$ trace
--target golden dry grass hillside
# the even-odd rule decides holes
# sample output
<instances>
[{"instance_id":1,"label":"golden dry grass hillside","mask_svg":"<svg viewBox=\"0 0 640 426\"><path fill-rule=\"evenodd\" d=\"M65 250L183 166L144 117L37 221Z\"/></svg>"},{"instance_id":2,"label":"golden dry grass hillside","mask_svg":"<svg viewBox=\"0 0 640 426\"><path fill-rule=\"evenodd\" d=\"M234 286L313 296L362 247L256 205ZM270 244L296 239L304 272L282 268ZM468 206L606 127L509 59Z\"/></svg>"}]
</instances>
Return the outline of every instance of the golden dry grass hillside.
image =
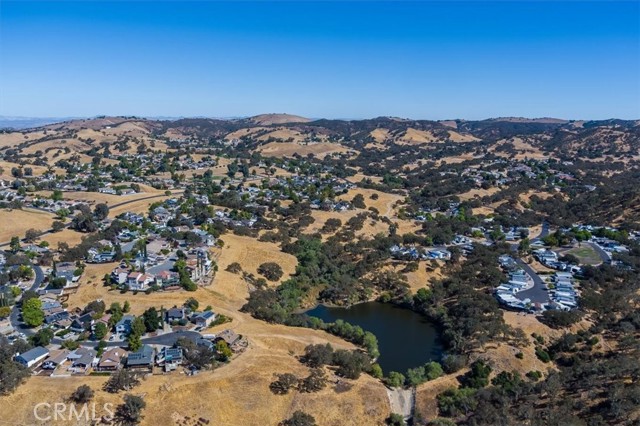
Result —
<instances>
[{"instance_id":1,"label":"golden dry grass hillside","mask_svg":"<svg viewBox=\"0 0 640 426\"><path fill-rule=\"evenodd\" d=\"M438 142L439 138L432 133L434 132L428 131L419 130L412 128L409 128L395 141L400 144L408 144L412 145L429 143Z\"/></svg>"},{"instance_id":2,"label":"golden dry grass hillside","mask_svg":"<svg viewBox=\"0 0 640 426\"><path fill-rule=\"evenodd\" d=\"M300 116L283 113L282 114L276 113L269 113L267 114L262 114L251 117L249 120L257 124L262 125L280 124L289 123L304 123L312 121L311 119Z\"/></svg>"},{"instance_id":3,"label":"golden dry grass hillside","mask_svg":"<svg viewBox=\"0 0 640 426\"><path fill-rule=\"evenodd\" d=\"M42 231L50 229L55 217L53 214L39 210L27 209L19 210L0 210L0 243L7 243L14 236L24 237L26 231L33 228L34 229Z\"/></svg>"},{"instance_id":4,"label":"golden dry grass hillside","mask_svg":"<svg viewBox=\"0 0 640 426\"><path fill-rule=\"evenodd\" d=\"M0 148L7 147L11 147L16 146L22 143L31 141L42 138L46 135L45 131L41 130L30 132L31 131L18 132L0 133Z\"/></svg>"},{"instance_id":5,"label":"golden dry grass hillside","mask_svg":"<svg viewBox=\"0 0 640 426\"><path fill-rule=\"evenodd\" d=\"M351 201L358 193L364 197L364 202L367 208L372 207L378 210L379 214L383 216L391 217L395 216L396 204L401 204L405 198L399 195L382 192L377 190L362 188L355 188L350 190L345 194L343 194L338 197L340 200Z\"/></svg>"},{"instance_id":6,"label":"golden dry grass hillside","mask_svg":"<svg viewBox=\"0 0 640 426\"><path fill-rule=\"evenodd\" d=\"M327 155L335 153L345 153L349 151L346 147L338 144L326 142L309 143L303 144L292 142L270 142L259 147L258 150L262 155L270 157L291 157L295 154L305 156L309 154L313 154L317 157L322 158Z\"/></svg>"},{"instance_id":7,"label":"golden dry grass hillside","mask_svg":"<svg viewBox=\"0 0 640 426\"><path fill-rule=\"evenodd\" d=\"M212 372L204 372L195 377L188 377L178 372L148 377L131 393L143 395L147 404L143 425L184 425L187 418L194 419L202 417L217 425L275 425L297 410L303 410L315 416L320 425L382 425L389 412L389 405L384 385L364 374L359 380L349 381L350 388L339 393L333 388L337 378L329 371L330 385L318 394L302 394L294 392L284 396L275 396L268 388L276 373L290 372L303 377L309 372L297 359L307 345L328 342L338 348L354 348L351 344L324 332L269 324L255 319L239 310L248 294L248 289L240 274L233 274L224 270L231 262L238 262L244 271L256 273L258 265L266 261L277 261L285 271L284 279L294 272L296 261L294 257L280 252L276 245L234 235L223 235L224 247L219 250L219 270L211 285L199 288L196 292L163 292L148 294L122 294L118 291L112 291L101 283L101 277L110 271L114 264L88 265L77 293L70 295L69 307L82 307L92 300L101 299L106 303L130 301L133 314L140 314L150 306L167 307L182 303L189 297L195 297L203 306L211 305L214 310L231 318L231 322L215 327L212 331L230 328L249 339L249 348L226 365ZM0 398L3 403L13 405L16 409L5 415L5 420L13 424L28 424L34 421L30 408L41 400L56 402L64 400L80 382L66 379L33 377L12 396ZM119 402L119 397L107 394L100 390L105 378L89 378L86 382L95 389L97 402Z\"/></svg>"},{"instance_id":8,"label":"golden dry grass hillside","mask_svg":"<svg viewBox=\"0 0 640 426\"><path fill-rule=\"evenodd\" d=\"M249 349L230 363L212 372L204 372L192 378L176 372L166 375L156 375L145 378L139 386L133 389L130 393L144 397L146 404L142 425L194 425L186 419L204 418L214 425L242 426L249 425L276 425L297 410L303 410L313 415L321 426L364 425L382 425L389 412L387 397L383 386L372 378L363 376L352 383L351 389L339 393L334 390L333 383L317 394L304 394L293 392L283 396L273 394L269 389L269 383L275 379L274 374L288 372L303 377L308 375L308 369L298 362L294 355L299 354L304 345L315 342L326 342L326 337L302 336L299 341L286 341L276 335L272 338L252 337ZM8 424L36 424L33 408L39 402L64 402L80 383L74 378L32 377L12 395L0 398L4 406L11 406L12 410L5 410L2 420ZM101 389L105 381L105 377L88 377L81 380L97 392L94 398L98 414L107 415L102 406L107 402L117 405L121 402L122 393L118 395L108 394ZM341 341L328 338L336 347L345 347ZM335 382L335 376L330 375L331 382ZM55 424L77 424L61 422Z\"/></svg>"},{"instance_id":9,"label":"golden dry grass hillside","mask_svg":"<svg viewBox=\"0 0 640 426\"><path fill-rule=\"evenodd\" d=\"M476 198L481 198L487 196L492 195L500 191L500 189L496 187L492 187L488 189L476 188L472 189L464 193L458 195L461 201L465 201L470 200Z\"/></svg>"}]
</instances>

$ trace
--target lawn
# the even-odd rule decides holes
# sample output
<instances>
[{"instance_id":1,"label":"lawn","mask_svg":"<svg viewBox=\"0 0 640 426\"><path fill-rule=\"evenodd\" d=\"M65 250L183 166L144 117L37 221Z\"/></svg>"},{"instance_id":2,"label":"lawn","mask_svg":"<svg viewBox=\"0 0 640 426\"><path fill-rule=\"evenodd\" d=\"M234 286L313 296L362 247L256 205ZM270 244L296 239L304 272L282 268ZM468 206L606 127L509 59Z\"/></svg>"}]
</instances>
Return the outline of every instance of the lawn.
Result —
<instances>
[{"instance_id":1,"label":"lawn","mask_svg":"<svg viewBox=\"0 0 640 426\"><path fill-rule=\"evenodd\" d=\"M571 254L575 256L579 259L581 264L594 265L602 263L601 259L595 250L591 246L585 245L581 247L576 247L571 249L566 252L566 254Z\"/></svg>"}]
</instances>

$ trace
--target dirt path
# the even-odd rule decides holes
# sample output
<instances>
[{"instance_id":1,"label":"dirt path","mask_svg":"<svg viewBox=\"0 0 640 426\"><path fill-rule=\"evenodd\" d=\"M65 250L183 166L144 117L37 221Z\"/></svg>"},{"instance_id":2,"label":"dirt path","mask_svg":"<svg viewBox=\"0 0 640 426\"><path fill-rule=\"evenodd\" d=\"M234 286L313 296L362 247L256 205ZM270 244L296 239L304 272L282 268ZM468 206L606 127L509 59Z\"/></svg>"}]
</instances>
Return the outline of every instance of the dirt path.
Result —
<instances>
[{"instance_id":1,"label":"dirt path","mask_svg":"<svg viewBox=\"0 0 640 426\"><path fill-rule=\"evenodd\" d=\"M394 200L387 202L387 210L384 215L385 216L389 218L393 217L392 216L393 210L393 205L395 202L395 200Z\"/></svg>"},{"instance_id":2,"label":"dirt path","mask_svg":"<svg viewBox=\"0 0 640 426\"><path fill-rule=\"evenodd\" d=\"M406 421L411 418L415 404L415 392L413 388L409 389L396 388L392 389L387 389L387 394L389 398L392 413L402 414Z\"/></svg>"}]
</instances>

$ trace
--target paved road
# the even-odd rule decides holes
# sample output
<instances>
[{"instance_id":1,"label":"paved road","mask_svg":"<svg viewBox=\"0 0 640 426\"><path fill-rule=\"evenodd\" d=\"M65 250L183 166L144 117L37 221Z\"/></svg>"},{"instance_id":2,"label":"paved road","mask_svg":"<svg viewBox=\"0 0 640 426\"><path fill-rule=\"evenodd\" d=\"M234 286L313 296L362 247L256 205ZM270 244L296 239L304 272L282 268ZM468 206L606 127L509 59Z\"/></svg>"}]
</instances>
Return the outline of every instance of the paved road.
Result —
<instances>
[{"instance_id":1,"label":"paved road","mask_svg":"<svg viewBox=\"0 0 640 426\"><path fill-rule=\"evenodd\" d=\"M533 279L534 285L531 289L521 291L515 294L515 297L521 300L530 299L532 303L548 303L550 299L547 289L542 279L538 275L533 268L517 256L518 244L511 244L511 249L514 253L515 262ZM531 240L537 240L543 238L549 234L549 226L547 222L543 222L541 232Z\"/></svg>"},{"instance_id":2,"label":"paved road","mask_svg":"<svg viewBox=\"0 0 640 426\"><path fill-rule=\"evenodd\" d=\"M515 297L521 300L530 299L532 303L548 303L550 299L549 298L548 292L543 281L530 265L526 264L521 258L517 258L515 259L518 264L534 281L534 286L530 289L521 291L515 294Z\"/></svg>"},{"instance_id":3,"label":"paved road","mask_svg":"<svg viewBox=\"0 0 640 426\"><path fill-rule=\"evenodd\" d=\"M536 236L529 239L532 241L536 240L540 240L545 237L549 235L550 231L549 230L549 224L545 221L543 222L542 223L542 227L540 233Z\"/></svg>"},{"instance_id":4,"label":"paved road","mask_svg":"<svg viewBox=\"0 0 640 426\"><path fill-rule=\"evenodd\" d=\"M10 315L10 322L12 326L16 331L24 333L26 335L30 335L35 334L35 331L19 321L19 310L16 303L14 305ZM30 288L30 290L36 291L44 280L44 274L41 268L37 265L31 265L34 271L35 275L34 284Z\"/></svg>"}]
</instances>

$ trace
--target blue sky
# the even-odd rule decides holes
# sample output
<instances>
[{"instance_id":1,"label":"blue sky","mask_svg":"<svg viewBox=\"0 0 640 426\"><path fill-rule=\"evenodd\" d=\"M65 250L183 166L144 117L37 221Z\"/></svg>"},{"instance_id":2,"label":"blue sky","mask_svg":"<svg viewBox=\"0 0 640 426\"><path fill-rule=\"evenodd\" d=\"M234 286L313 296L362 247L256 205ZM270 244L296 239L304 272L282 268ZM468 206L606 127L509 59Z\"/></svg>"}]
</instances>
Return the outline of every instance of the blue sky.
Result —
<instances>
[{"instance_id":1,"label":"blue sky","mask_svg":"<svg viewBox=\"0 0 640 426\"><path fill-rule=\"evenodd\" d=\"M23 116L92 116L97 114L159 116L242 116L268 112L287 112L311 117L364 118L385 115L426 119L464 118L477 119L500 116L555 117L581 119L640 118L640 2L625 2L397 2L190 2L6 1L0 1L0 115Z\"/></svg>"}]
</instances>

